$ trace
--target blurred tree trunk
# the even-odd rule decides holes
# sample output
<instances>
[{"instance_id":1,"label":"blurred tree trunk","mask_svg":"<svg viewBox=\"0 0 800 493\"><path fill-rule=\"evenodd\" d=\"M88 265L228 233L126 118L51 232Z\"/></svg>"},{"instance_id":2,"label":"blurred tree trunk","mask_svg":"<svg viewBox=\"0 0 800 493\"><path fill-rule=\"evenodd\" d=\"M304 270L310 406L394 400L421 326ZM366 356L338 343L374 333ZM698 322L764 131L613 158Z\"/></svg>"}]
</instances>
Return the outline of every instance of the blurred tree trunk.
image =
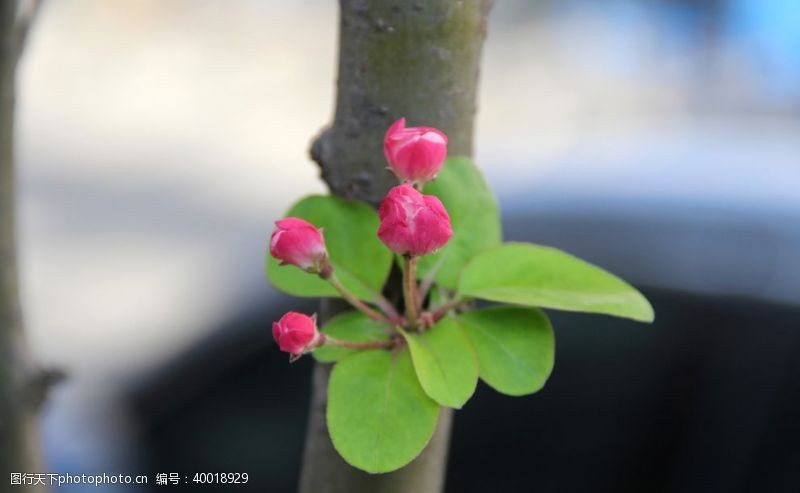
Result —
<instances>
[{"instance_id":1,"label":"blurred tree trunk","mask_svg":"<svg viewBox=\"0 0 800 493\"><path fill-rule=\"evenodd\" d=\"M408 124L434 126L448 133L450 155L471 155L480 59L491 0L440 0L412 1L380 0L340 0L340 40L336 111L334 121L312 144L311 155L321 168L322 176L334 194L377 205L396 180L387 170L382 148L383 135L392 122L403 116L408 117ZM314 371L310 414L300 489L301 493L434 493L443 490L452 415L450 410L442 410L435 435L423 453L404 469L381 475L369 475L346 464L332 447L325 422L326 392L331 366L317 364ZM323 303L323 319L340 308L334 303Z\"/></svg>"},{"instance_id":2,"label":"blurred tree trunk","mask_svg":"<svg viewBox=\"0 0 800 493\"><path fill-rule=\"evenodd\" d=\"M17 63L30 19L17 13L17 1L5 0L0 3L0 112L0 470L3 474L0 480L3 485L10 485L9 472L21 472L36 473L43 472L39 448L36 411L42 396L43 381L30 362L24 338L18 291L14 214L14 167L13 159L15 78ZM47 491L43 486L19 486L25 491Z\"/></svg>"}]
</instances>

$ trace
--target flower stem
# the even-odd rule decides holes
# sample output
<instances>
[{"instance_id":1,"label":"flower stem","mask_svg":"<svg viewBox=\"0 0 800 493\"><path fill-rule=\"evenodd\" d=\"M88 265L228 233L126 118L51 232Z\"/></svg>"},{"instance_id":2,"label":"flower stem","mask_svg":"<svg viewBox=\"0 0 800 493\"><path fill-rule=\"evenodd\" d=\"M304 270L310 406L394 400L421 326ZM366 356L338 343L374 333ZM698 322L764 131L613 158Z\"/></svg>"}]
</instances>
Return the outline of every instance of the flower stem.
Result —
<instances>
[{"instance_id":1,"label":"flower stem","mask_svg":"<svg viewBox=\"0 0 800 493\"><path fill-rule=\"evenodd\" d=\"M435 277L439 270L445 257L441 257L433 266L428 272L426 276L422 279L419 286L418 299L419 306L422 307L425 300L429 292L433 285Z\"/></svg>"},{"instance_id":2,"label":"flower stem","mask_svg":"<svg viewBox=\"0 0 800 493\"><path fill-rule=\"evenodd\" d=\"M451 300L444 303L436 308L432 313L433 321L436 322L438 321L446 315L452 310L458 307L465 302L465 299L455 298Z\"/></svg>"},{"instance_id":3,"label":"flower stem","mask_svg":"<svg viewBox=\"0 0 800 493\"><path fill-rule=\"evenodd\" d=\"M417 294L417 287L416 270L418 257L408 255L404 257L405 259L405 267L403 273L403 289L406 313L406 317L410 328L416 329L418 324L419 306L419 302Z\"/></svg>"},{"instance_id":4,"label":"flower stem","mask_svg":"<svg viewBox=\"0 0 800 493\"><path fill-rule=\"evenodd\" d=\"M402 325L403 323L402 317L392 303L384 296L382 294L378 294L375 299L375 303L391 320L394 325Z\"/></svg>"},{"instance_id":5,"label":"flower stem","mask_svg":"<svg viewBox=\"0 0 800 493\"><path fill-rule=\"evenodd\" d=\"M381 340L366 342L358 342L339 340L326 335L325 337L324 344L329 344L335 346L352 349L370 349L389 348L394 347L402 343L402 339L394 338L385 340Z\"/></svg>"},{"instance_id":6,"label":"flower stem","mask_svg":"<svg viewBox=\"0 0 800 493\"><path fill-rule=\"evenodd\" d=\"M335 288L338 290L344 299L357 309L373 320L392 324L392 321L386 316L375 310L359 299L344 286L332 271L326 278L331 284Z\"/></svg>"},{"instance_id":7,"label":"flower stem","mask_svg":"<svg viewBox=\"0 0 800 493\"><path fill-rule=\"evenodd\" d=\"M446 256L441 256L428 271L425 277L420 281L418 294L419 306L423 308L425 299L433 286L436 276L442 266Z\"/></svg>"}]
</instances>

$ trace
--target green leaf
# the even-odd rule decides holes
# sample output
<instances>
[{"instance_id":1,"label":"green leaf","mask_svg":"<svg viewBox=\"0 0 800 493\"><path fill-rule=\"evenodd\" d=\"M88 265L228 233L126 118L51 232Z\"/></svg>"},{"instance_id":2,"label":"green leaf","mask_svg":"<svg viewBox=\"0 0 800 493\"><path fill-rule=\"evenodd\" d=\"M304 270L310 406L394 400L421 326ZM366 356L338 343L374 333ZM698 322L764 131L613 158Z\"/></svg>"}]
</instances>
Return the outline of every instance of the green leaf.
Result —
<instances>
[{"instance_id":1,"label":"green leaf","mask_svg":"<svg viewBox=\"0 0 800 493\"><path fill-rule=\"evenodd\" d=\"M475 353L460 327L451 318L444 318L423 334L401 331L407 342L418 379L428 396L442 405L454 408L460 408L467 402L474 392L478 377L478 368Z\"/></svg>"},{"instance_id":2,"label":"green leaf","mask_svg":"<svg viewBox=\"0 0 800 493\"><path fill-rule=\"evenodd\" d=\"M323 327L322 332L337 339L353 342L371 342L389 339L389 333L390 327L383 323L374 321L360 312L352 311L334 317ZM313 351L312 355L318 361L327 363L337 361L359 350L328 345L324 345Z\"/></svg>"},{"instance_id":3,"label":"green leaf","mask_svg":"<svg viewBox=\"0 0 800 493\"><path fill-rule=\"evenodd\" d=\"M437 178L425 187L424 193L436 195L442 201L450 216L454 234L448 243L434 255L425 256L421 259L418 272L421 278L437 266L435 280L448 288L455 289L463 266L477 253L500 244L502 238L499 211L495 198L484 180L480 171L469 158L458 157L447 159Z\"/></svg>"},{"instance_id":4,"label":"green leaf","mask_svg":"<svg viewBox=\"0 0 800 493\"><path fill-rule=\"evenodd\" d=\"M315 195L301 199L285 215L304 219L324 230L325 241L335 273L345 286L361 299L373 300L376 293L380 292L388 275L392 260L392 255L379 240L376 234L379 224L376 212L367 204L344 200L336 197ZM281 266L267 251L266 273L277 289L296 296L315 297L338 297L339 293L327 282L294 266Z\"/></svg>"},{"instance_id":5,"label":"green leaf","mask_svg":"<svg viewBox=\"0 0 800 493\"><path fill-rule=\"evenodd\" d=\"M534 393L543 387L552 370L554 362L554 335L547 317L539 310L520 307L498 306L466 313L458 316L457 321L462 326L473 345L478 359L479 373L482 380L501 393L516 396Z\"/></svg>"},{"instance_id":6,"label":"green leaf","mask_svg":"<svg viewBox=\"0 0 800 493\"><path fill-rule=\"evenodd\" d=\"M404 349L395 354L384 350L361 351L345 358L335 365L330 377L328 393L327 424L334 447L349 464L371 473L382 473L395 470L409 463L424 449L435 429L439 406L427 396L421 387L414 372L408 350Z\"/></svg>"},{"instance_id":7,"label":"green leaf","mask_svg":"<svg viewBox=\"0 0 800 493\"><path fill-rule=\"evenodd\" d=\"M573 311L601 313L650 323L654 317L653 309L645 297L629 284L600 268L554 248L522 243L509 243L477 255L465 268L461 275L458 290L461 295L501 302Z\"/></svg>"}]
</instances>

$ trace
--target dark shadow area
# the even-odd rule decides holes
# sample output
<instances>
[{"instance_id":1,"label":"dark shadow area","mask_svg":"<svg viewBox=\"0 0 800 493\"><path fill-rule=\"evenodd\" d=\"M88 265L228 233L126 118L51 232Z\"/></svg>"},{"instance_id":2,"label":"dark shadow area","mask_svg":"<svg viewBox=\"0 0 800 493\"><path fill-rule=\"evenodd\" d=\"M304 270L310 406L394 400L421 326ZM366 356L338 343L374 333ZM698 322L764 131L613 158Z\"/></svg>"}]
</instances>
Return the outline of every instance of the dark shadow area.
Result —
<instances>
[{"instance_id":1,"label":"dark shadow area","mask_svg":"<svg viewBox=\"0 0 800 493\"><path fill-rule=\"evenodd\" d=\"M645 288L659 315L652 327L605 317L550 312L557 334L556 370L544 389L536 395L520 398L505 397L482 384L466 408L456 414L447 492L519 491L668 492L795 492L800 481L800 423L800 334L797 309L739 299L703 297ZM294 491L301 459L309 389L310 357L289 366L285 356L272 347L268 325L283 310L277 306L222 327L217 336L142 385L130 398L141 428L140 449L151 474L177 472L189 479L183 490L197 491L191 476L197 472L248 472L249 485L237 485L235 491ZM233 491L231 485L202 485L202 491Z\"/></svg>"}]
</instances>

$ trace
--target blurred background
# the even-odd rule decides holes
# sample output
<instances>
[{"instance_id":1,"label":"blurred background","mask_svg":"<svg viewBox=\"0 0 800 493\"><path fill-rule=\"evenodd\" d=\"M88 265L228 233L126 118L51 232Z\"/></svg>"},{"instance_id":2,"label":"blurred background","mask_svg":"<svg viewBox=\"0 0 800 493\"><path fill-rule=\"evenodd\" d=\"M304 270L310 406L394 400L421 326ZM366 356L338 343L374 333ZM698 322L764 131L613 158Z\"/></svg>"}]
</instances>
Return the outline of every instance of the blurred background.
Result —
<instances>
[{"instance_id":1,"label":"blurred background","mask_svg":"<svg viewBox=\"0 0 800 493\"><path fill-rule=\"evenodd\" d=\"M652 327L595 316L553 313L558 348L554 374L543 392L520 399L504 397L483 386L455 420L447 491L786 491L800 491L800 110L800 3L794 0L496 0L484 51L475 156L501 201L507 237L557 246L605 267L638 285L653 302L658 319ZM309 391L310 359L290 366L270 341L269 324L287 309L314 309L314 303L278 295L263 278L263 257L272 223L295 198L325 189L307 153L311 137L333 117L338 11L335 1L46 0L36 20L18 74L17 142L22 299L30 342L39 361L63 368L70 377L53 392L42 416L47 460L53 471L74 474L248 472L251 482L235 491L293 491L299 472ZM147 492L157 487L151 486L105 486L105 491Z\"/></svg>"}]
</instances>

